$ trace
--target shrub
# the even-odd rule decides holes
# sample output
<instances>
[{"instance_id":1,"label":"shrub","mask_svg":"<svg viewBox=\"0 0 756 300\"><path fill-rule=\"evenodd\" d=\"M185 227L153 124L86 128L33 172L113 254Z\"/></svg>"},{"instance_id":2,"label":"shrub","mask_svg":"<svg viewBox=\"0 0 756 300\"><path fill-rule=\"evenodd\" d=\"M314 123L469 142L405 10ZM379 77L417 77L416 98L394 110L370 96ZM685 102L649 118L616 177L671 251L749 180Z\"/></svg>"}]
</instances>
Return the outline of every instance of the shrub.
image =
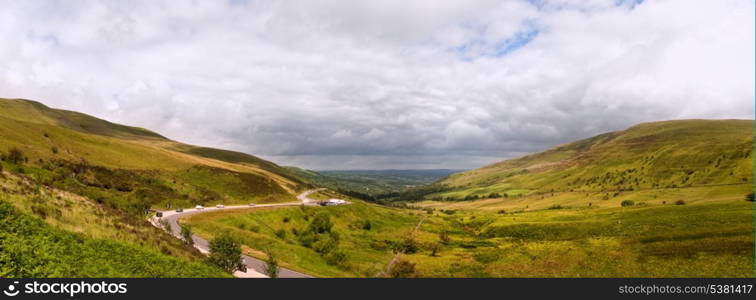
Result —
<instances>
[{"instance_id":1,"label":"shrub","mask_svg":"<svg viewBox=\"0 0 756 300\"><path fill-rule=\"evenodd\" d=\"M317 240L317 238L315 234L310 231L304 231L299 235L298 239L301 245L310 249Z\"/></svg>"},{"instance_id":2,"label":"shrub","mask_svg":"<svg viewBox=\"0 0 756 300\"><path fill-rule=\"evenodd\" d=\"M230 273L241 268L244 265L242 261L241 254L242 252L240 243L232 236L228 233L223 233L210 241L210 261Z\"/></svg>"},{"instance_id":3,"label":"shrub","mask_svg":"<svg viewBox=\"0 0 756 300\"><path fill-rule=\"evenodd\" d=\"M276 278L278 277L279 269L278 262L276 256L269 249L267 252L266 250L266 255L265 266L264 271L267 276L271 278Z\"/></svg>"},{"instance_id":4,"label":"shrub","mask_svg":"<svg viewBox=\"0 0 756 300\"><path fill-rule=\"evenodd\" d=\"M286 237L286 233L285 229L282 228L277 230L276 229L275 234L276 236L281 239L285 239Z\"/></svg>"},{"instance_id":5,"label":"shrub","mask_svg":"<svg viewBox=\"0 0 756 300\"><path fill-rule=\"evenodd\" d=\"M437 252L440 251L441 247L440 243L432 242L428 244L428 248L431 253L430 252L430 256L434 256L433 257L437 256Z\"/></svg>"},{"instance_id":6,"label":"shrub","mask_svg":"<svg viewBox=\"0 0 756 300\"><path fill-rule=\"evenodd\" d=\"M562 209L563 209L567 208L560 205L556 204L551 206L547 209L553 210Z\"/></svg>"},{"instance_id":7,"label":"shrub","mask_svg":"<svg viewBox=\"0 0 756 300\"><path fill-rule=\"evenodd\" d=\"M754 202L754 192L752 192L747 195L746 194L745 200L747 201ZM1 166L0 168L0 172L2 170Z\"/></svg>"},{"instance_id":8,"label":"shrub","mask_svg":"<svg viewBox=\"0 0 756 300\"><path fill-rule=\"evenodd\" d=\"M317 213L311 222L308 227L308 231L319 234L321 233L330 232L333 225L330 219L330 215L326 212Z\"/></svg>"},{"instance_id":9,"label":"shrub","mask_svg":"<svg viewBox=\"0 0 756 300\"><path fill-rule=\"evenodd\" d=\"M687 203L683 200L677 200L675 203L675 205L684 205Z\"/></svg>"},{"instance_id":10,"label":"shrub","mask_svg":"<svg viewBox=\"0 0 756 300\"><path fill-rule=\"evenodd\" d=\"M439 239L442 244L449 244L450 240L449 236L447 231L443 231L439 232Z\"/></svg>"},{"instance_id":11,"label":"shrub","mask_svg":"<svg viewBox=\"0 0 756 300\"><path fill-rule=\"evenodd\" d=\"M503 209L500 210L496 213L501 214L506 214L506 211Z\"/></svg>"},{"instance_id":12,"label":"shrub","mask_svg":"<svg viewBox=\"0 0 756 300\"><path fill-rule=\"evenodd\" d=\"M389 272L389 276L393 278L407 278L418 277L415 268L415 264L406 260L401 259L395 263L391 268Z\"/></svg>"},{"instance_id":13,"label":"shrub","mask_svg":"<svg viewBox=\"0 0 756 300\"><path fill-rule=\"evenodd\" d=\"M14 164L18 164L23 162L25 161L25 157L24 157L22 152L18 148L14 147L12 148L11 148L6 156L6 159L10 162Z\"/></svg>"},{"instance_id":14,"label":"shrub","mask_svg":"<svg viewBox=\"0 0 756 300\"><path fill-rule=\"evenodd\" d=\"M56 146L53 146L51 149L52 153L54 154L58 154L59 150Z\"/></svg>"},{"instance_id":15,"label":"shrub","mask_svg":"<svg viewBox=\"0 0 756 300\"><path fill-rule=\"evenodd\" d=\"M172 231L172 227L170 223L167 219L161 219L160 218L159 223L163 229L167 231L167 232L172 234L173 230Z\"/></svg>"},{"instance_id":16,"label":"shrub","mask_svg":"<svg viewBox=\"0 0 756 300\"><path fill-rule=\"evenodd\" d=\"M336 248L338 244L338 241L330 235L325 236L325 237L317 239L317 241L312 244L312 248L317 252L322 255L324 255L330 252Z\"/></svg>"},{"instance_id":17,"label":"shrub","mask_svg":"<svg viewBox=\"0 0 756 300\"><path fill-rule=\"evenodd\" d=\"M250 225L248 229L249 230L253 232L257 232L256 233L260 231L260 227L257 225Z\"/></svg>"},{"instance_id":18,"label":"shrub","mask_svg":"<svg viewBox=\"0 0 756 300\"><path fill-rule=\"evenodd\" d=\"M413 237L409 236L408 236L402 241L400 251L407 254L412 254L417 252L419 247L417 243Z\"/></svg>"},{"instance_id":19,"label":"shrub","mask_svg":"<svg viewBox=\"0 0 756 300\"><path fill-rule=\"evenodd\" d=\"M621 206L623 207L634 206L635 204L635 202L631 200L625 200L621 202Z\"/></svg>"},{"instance_id":20,"label":"shrub","mask_svg":"<svg viewBox=\"0 0 756 300\"><path fill-rule=\"evenodd\" d=\"M185 225L181 227L181 235L183 238L186 244L191 245L195 244L194 243L192 236L193 235L191 227L187 225Z\"/></svg>"},{"instance_id":21,"label":"shrub","mask_svg":"<svg viewBox=\"0 0 756 300\"><path fill-rule=\"evenodd\" d=\"M284 222L282 223L287 223L291 220L290 219L288 216L284 216L286 217L283 217L282 221Z\"/></svg>"},{"instance_id":22,"label":"shrub","mask_svg":"<svg viewBox=\"0 0 756 300\"><path fill-rule=\"evenodd\" d=\"M336 250L331 252L325 256L326 263L330 265L338 266L343 268L347 267L348 257L344 252L340 250Z\"/></svg>"},{"instance_id":23,"label":"shrub","mask_svg":"<svg viewBox=\"0 0 756 300\"><path fill-rule=\"evenodd\" d=\"M368 231L372 229L372 223L368 220L364 220L362 224L362 229L364 230L368 230Z\"/></svg>"}]
</instances>

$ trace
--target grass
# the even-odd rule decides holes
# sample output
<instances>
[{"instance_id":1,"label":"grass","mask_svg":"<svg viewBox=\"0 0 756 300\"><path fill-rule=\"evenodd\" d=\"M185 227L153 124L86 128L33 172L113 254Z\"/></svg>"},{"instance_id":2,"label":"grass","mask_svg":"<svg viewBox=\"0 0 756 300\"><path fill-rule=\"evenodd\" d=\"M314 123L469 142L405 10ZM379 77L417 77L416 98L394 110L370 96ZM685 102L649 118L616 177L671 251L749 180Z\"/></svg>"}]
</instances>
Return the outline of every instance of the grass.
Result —
<instances>
[{"instance_id":1,"label":"grass","mask_svg":"<svg viewBox=\"0 0 756 300\"><path fill-rule=\"evenodd\" d=\"M229 231L242 239L248 254L263 258L262 249L271 249L278 253L283 265L308 274L327 277L372 277L384 268L393 255L392 247L399 246L420 218L426 217L415 237L417 251L402 256L416 265L418 275L425 277L752 277L754 242L753 204L746 201L738 188L709 187L681 191L686 195L687 205L673 205L679 195L656 190L656 199L621 208L621 199L610 200L612 205L590 206L562 205L561 209L550 209L545 202L542 207L526 210L511 209L502 214L500 206L480 207L477 202L425 202L418 205L424 209L432 209L431 213L421 210L391 209L356 201L353 205L323 208L252 209L241 211L223 211L190 216L181 222L190 223L200 235L211 236L218 232ZM330 265L312 249L300 245L291 229L303 230L309 222L304 217L314 215L318 211L328 211L340 236L339 248L348 252L349 267L345 268ZM283 229L289 234L284 238L276 237L275 232ZM440 232L447 232L450 241L444 243L440 238ZM651 196L628 193L626 198L642 198ZM371 230L360 229L364 221L371 222ZM454 210L454 214L446 214L440 210ZM434 256L434 245L439 245Z\"/></svg>"},{"instance_id":2,"label":"grass","mask_svg":"<svg viewBox=\"0 0 756 300\"><path fill-rule=\"evenodd\" d=\"M420 218L419 214L403 210L388 208L366 203L353 199L353 204L344 206L324 207L300 207L276 209L255 208L242 210L212 212L188 216L181 222L191 224L194 231L203 236L211 237L219 232L228 231L240 238L247 247L246 253L259 258L264 258L264 254L259 250L271 249L276 253L283 266L314 275L328 277L371 277L383 269L393 256L392 245L400 243L403 236L410 232ZM311 248L302 246L293 230L302 233L318 212L328 212L334 225L333 229L339 236L338 250L343 251L349 259L345 266L330 265L324 257ZM276 232L282 229L287 233L285 238L276 237ZM365 228L366 221L370 223L369 230Z\"/></svg>"},{"instance_id":3,"label":"grass","mask_svg":"<svg viewBox=\"0 0 756 300\"><path fill-rule=\"evenodd\" d=\"M753 184L753 143L754 129L752 120L680 120L639 124L624 131L604 134L591 138L563 145L541 152L497 163L478 169L451 175L437 184L446 187L445 191L427 195L424 199L462 199L469 195L484 197L492 192L511 195L549 194L555 192L576 192L593 193L734 184Z\"/></svg>"},{"instance_id":4,"label":"grass","mask_svg":"<svg viewBox=\"0 0 756 300\"><path fill-rule=\"evenodd\" d=\"M53 227L36 218L20 212L5 200L0 200L0 249L0 277L6 278L83 277L201 277L230 277L225 273L216 267L200 262L192 262L176 258L127 243L111 239L95 239Z\"/></svg>"}]
</instances>

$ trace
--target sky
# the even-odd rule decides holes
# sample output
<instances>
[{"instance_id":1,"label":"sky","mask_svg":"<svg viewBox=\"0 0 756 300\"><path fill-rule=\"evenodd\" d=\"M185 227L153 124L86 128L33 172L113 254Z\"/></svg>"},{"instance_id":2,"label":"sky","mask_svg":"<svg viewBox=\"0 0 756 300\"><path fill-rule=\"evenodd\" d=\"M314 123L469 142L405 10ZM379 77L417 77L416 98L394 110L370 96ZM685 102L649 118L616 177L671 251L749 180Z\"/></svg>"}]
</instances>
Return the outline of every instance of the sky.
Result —
<instances>
[{"instance_id":1,"label":"sky","mask_svg":"<svg viewBox=\"0 0 756 300\"><path fill-rule=\"evenodd\" d=\"M340 169L467 169L542 150L560 144L650 121L693 118L754 118L754 0L672 0L668 1L568 0L493 1L462 0L184 1L180 0L118 1L0 1L0 97L34 99L53 107L79 111L122 124L144 127L181 142L246 152L282 164L319 170Z\"/></svg>"}]
</instances>

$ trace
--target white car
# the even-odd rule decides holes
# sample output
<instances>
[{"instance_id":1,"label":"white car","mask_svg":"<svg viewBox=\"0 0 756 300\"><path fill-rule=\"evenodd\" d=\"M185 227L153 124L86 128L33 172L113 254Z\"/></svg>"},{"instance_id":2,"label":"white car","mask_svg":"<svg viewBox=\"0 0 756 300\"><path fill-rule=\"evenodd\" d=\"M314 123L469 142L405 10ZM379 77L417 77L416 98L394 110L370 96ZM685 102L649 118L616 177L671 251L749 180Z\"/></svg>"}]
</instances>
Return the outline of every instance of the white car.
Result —
<instances>
[{"instance_id":1,"label":"white car","mask_svg":"<svg viewBox=\"0 0 756 300\"><path fill-rule=\"evenodd\" d=\"M224 205L220 204L216 205L216 208L224 208Z\"/></svg>"},{"instance_id":2,"label":"white car","mask_svg":"<svg viewBox=\"0 0 756 300\"><path fill-rule=\"evenodd\" d=\"M200 205L196 205L198 206L194 207L198 210L200 210L204 209L204 207Z\"/></svg>"}]
</instances>

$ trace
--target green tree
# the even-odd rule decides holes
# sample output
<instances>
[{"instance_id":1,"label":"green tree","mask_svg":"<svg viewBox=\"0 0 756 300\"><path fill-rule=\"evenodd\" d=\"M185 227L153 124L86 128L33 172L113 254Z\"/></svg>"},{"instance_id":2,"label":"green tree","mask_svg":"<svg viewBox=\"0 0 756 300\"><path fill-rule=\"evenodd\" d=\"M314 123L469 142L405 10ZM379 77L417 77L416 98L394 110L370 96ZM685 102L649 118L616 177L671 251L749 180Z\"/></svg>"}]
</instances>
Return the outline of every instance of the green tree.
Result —
<instances>
[{"instance_id":1,"label":"green tree","mask_svg":"<svg viewBox=\"0 0 756 300\"><path fill-rule=\"evenodd\" d=\"M240 268L243 264L241 256L242 252L240 243L233 236L228 233L223 233L210 241L210 261L230 273Z\"/></svg>"},{"instance_id":2,"label":"green tree","mask_svg":"<svg viewBox=\"0 0 756 300\"><path fill-rule=\"evenodd\" d=\"M187 225L185 225L181 227L181 235L186 243L191 246L192 245L194 245L194 242L192 237L193 233L191 227Z\"/></svg>"},{"instance_id":3,"label":"green tree","mask_svg":"<svg viewBox=\"0 0 756 300\"><path fill-rule=\"evenodd\" d=\"M276 257L274 253L269 249L266 252L265 268L264 270L266 275L271 278L277 278L279 273L279 265Z\"/></svg>"}]
</instances>

